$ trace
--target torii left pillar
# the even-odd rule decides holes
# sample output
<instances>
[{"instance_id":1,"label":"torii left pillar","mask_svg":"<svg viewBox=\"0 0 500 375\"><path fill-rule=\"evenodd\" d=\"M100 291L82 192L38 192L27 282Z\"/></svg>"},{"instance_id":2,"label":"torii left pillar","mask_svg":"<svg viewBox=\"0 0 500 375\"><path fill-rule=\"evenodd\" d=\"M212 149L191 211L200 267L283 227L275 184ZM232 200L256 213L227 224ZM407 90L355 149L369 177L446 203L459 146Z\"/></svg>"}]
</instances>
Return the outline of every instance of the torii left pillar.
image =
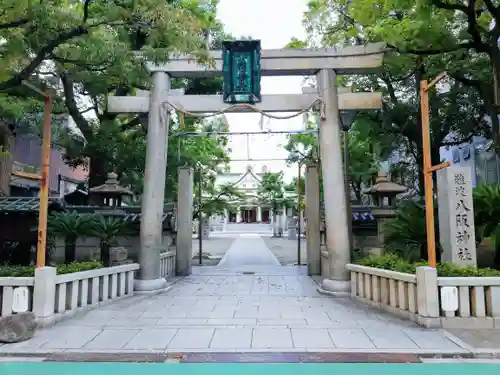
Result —
<instances>
[{"instance_id":1,"label":"torii left pillar","mask_svg":"<svg viewBox=\"0 0 500 375\"><path fill-rule=\"evenodd\" d=\"M164 195L166 174L169 114L167 110L162 110L162 99L168 96L170 85L170 77L165 71L153 71L152 76L153 86L150 93L146 158L144 182L144 187L142 198L140 233L140 246L139 257L140 269L134 285L134 290L147 292L165 288L167 284L165 279L161 277L160 266L160 254L162 247L162 228L164 204Z\"/></svg>"}]
</instances>

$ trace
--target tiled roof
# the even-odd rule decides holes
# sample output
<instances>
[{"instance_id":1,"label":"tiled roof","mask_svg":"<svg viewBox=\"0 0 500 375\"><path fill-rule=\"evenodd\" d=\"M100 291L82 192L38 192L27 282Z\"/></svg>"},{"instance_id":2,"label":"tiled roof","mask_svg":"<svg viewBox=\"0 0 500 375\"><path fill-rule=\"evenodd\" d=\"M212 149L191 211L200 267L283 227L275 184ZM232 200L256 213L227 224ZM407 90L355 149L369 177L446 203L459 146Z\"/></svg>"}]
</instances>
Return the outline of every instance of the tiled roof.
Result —
<instances>
[{"instance_id":1,"label":"tiled roof","mask_svg":"<svg viewBox=\"0 0 500 375\"><path fill-rule=\"evenodd\" d=\"M0 197L0 212L31 212L39 210L39 197ZM49 205L55 205L63 207L63 201L58 198L49 198Z\"/></svg>"},{"instance_id":2,"label":"tiled roof","mask_svg":"<svg viewBox=\"0 0 500 375\"><path fill-rule=\"evenodd\" d=\"M37 212L39 209L39 197L0 197L0 212ZM49 198L49 205L70 211L72 210L83 213L95 213L112 214L108 211L107 213L102 207L96 206L71 206L65 205L63 200L59 198ZM128 207L121 207L116 215L124 218L124 220L132 222L139 222L141 217L140 207L130 206ZM164 206L163 220L171 218L174 212L174 205L169 203Z\"/></svg>"}]
</instances>

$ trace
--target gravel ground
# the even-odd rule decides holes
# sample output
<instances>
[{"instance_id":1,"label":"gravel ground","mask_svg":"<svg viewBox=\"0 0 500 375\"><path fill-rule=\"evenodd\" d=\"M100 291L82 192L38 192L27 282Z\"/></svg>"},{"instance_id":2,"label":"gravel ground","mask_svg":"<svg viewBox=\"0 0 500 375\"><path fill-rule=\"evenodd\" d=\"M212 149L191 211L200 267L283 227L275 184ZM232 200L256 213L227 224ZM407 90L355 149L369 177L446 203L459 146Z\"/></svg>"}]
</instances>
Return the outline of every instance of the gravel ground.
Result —
<instances>
[{"instance_id":1,"label":"gravel ground","mask_svg":"<svg viewBox=\"0 0 500 375\"><path fill-rule=\"evenodd\" d=\"M205 256L202 261L203 265L217 265L219 261L224 255L237 237L236 235L234 236L222 237L218 237L212 236L207 239L204 239L202 243L202 251L204 255L209 255L214 258L208 260ZM193 265L198 265L199 263L198 257L199 251L199 243L198 239L193 239L192 243Z\"/></svg>"},{"instance_id":2,"label":"gravel ground","mask_svg":"<svg viewBox=\"0 0 500 375\"><path fill-rule=\"evenodd\" d=\"M297 264L297 240L290 240L286 237L278 238L262 236L262 238L268 247L280 262L282 264L288 265L289 264ZM307 260L306 240L302 238L301 243L301 264L305 264Z\"/></svg>"}]
</instances>

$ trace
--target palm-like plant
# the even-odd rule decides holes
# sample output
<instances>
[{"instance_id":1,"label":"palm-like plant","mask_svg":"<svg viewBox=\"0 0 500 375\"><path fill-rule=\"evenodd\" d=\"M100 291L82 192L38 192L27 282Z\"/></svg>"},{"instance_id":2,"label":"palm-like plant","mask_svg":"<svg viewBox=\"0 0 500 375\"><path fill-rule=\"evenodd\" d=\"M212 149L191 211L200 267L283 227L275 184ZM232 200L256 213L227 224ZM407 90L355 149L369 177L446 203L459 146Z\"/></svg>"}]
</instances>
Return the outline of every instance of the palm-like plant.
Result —
<instances>
[{"instance_id":1,"label":"palm-like plant","mask_svg":"<svg viewBox=\"0 0 500 375\"><path fill-rule=\"evenodd\" d=\"M70 263L76 260L76 245L77 239L89 235L90 225L90 216L71 211L72 212L57 212L50 215L48 222L48 233L50 237L60 236L60 237L64 238L65 244L65 263Z\"/></svg>"},{"instance_id":2,"label":"palm-like plant","mask_svg":"<svg viewBox=\"0 0 500 375\"><path fill-rule=\"evenodd\" d=\"M427 243L425 221L425 209L423 205L413 200L406 200L397 208L395 217L387 221L384 226L384 242L386 250L399 256L409 261L417 261L421 259L427 259ZM438 250L438 259L440 254Z\"/></svg>"},{"instance_id":3,"label":"palm-like plant","mask_svg":"<svg viewBox=\"0 0 500 375\"><path fill-rule=\"evenodd\" d=\"M500 267L500 186L496 185L479 185L474 189L473 194L474 213L476 241L478 244L485 238L491 238L495 251L494 263L496 268Z\"/></svg>"},{"instance_id":4,"label":"palm-like plant","mask_svg":"<svg viewBox=\"0 0 500 375\"><path fill-rule=\"evenodd\" d=\"M123 220L123 219L115 217L99 215L94 215L91 222L90 233L91 235L100 239L101 261L106 268L110 265L110 250L112 246L116 245L116 241L117 237L131 235L132 231L128 223Z\"/></svg>"}]
</instances>

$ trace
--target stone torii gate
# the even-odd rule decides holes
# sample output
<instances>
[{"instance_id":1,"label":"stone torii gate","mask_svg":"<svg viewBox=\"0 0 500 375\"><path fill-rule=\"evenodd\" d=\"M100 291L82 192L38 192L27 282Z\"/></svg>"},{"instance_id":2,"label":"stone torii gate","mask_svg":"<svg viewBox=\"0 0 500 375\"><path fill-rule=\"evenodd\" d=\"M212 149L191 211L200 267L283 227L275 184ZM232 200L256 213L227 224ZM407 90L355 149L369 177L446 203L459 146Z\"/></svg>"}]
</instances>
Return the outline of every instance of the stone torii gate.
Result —
<instances>
[{"instance_id":1,"label":"stone torii gate","mask_svg":"<svg viewBox=\"0 0 500 375\"><path fill-rule=\"evenodd\" d=\"M345 266L350 260L350 251L340 136L340 110L372 110L381 108L381 93L362 93L338 92L335 82L337 75L362 74L372 73L382 65L384 44L373 44L365 46L357 46L340 49L304 49L262 50L261 55L261 76L316 76L318 84L318 93L271 95L262 95L262 101L254 106L265 112L298 112L310 106L316 99L321 98L323 116L320 125L320 154L323 177L330 278L323 281L323 289L342 296L348 293L350 284ZM160 252L162 237L161 229L164 199L167 142L168 136L168 113L164 108L169 105L193 113L213 113L227 107L223 102L222 95L183 95L170 89L170 78L222 76L222 51L210 51L214 64L200 67L192 56L183 56L160 66L149 63L145 64L152 76L153 84L149 97L142 94L135 97L108 97L108 110L117 113L149 113L148 120L146 163L142 209L139 262L141 267L135 289L142 291L153 291L163 288L166 283L160 276ZM191 274L191 220L192 198L187 197L192 190L193 172L182 168L179 172L178 230L177 265L176 272L181 275ZM248 108L236 107L231 112L248 112Z\"/></svg>"}]
</instances>

